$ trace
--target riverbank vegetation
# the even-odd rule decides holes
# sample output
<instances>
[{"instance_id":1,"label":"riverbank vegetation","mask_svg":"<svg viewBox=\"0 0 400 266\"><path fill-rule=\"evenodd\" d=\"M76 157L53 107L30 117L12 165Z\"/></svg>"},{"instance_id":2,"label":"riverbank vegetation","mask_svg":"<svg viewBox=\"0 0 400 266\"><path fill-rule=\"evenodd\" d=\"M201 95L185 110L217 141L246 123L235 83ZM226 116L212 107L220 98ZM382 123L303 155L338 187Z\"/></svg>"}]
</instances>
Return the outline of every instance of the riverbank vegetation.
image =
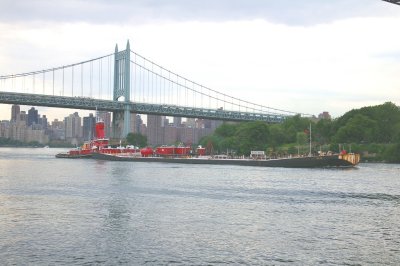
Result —
<instances>
[{"instance_id":1,"label":"riverbank vegetation","mask_svg":"<svg viewBox=\"0 0 400 266\"><path fill-rule=\"evenodd\" d=\"M0 147L28 147L26 148L35 147L43 147L48 146L54 148L70 148L75 146L65 141L59 141L55 140L51 141L47 144L43 144L36 141L29 142L25 142L8 138L0 138Z\"/></svg>"},{"instance_id":2,"label":"riverbank vegetation","mask_svg":"<svg viewBox=\"0 0 400 266\"><path fill-rule=\"evenodd\" d=\"M33 142L22 142L17 140L13 140L8 138L0 138L0 147L41 147L45 146L41 144L40 143L35 141Z\"/></svg>"},{"instance_id":3,"label":"riverbank vegetation","mask_svg":"<svg viewBox=\"0 0 400 266\"><path fill-rule=\"evenodd\" d=\"M249 155L252 150L266 151L270 156L302 154L309 154L310 124L311 126L312 152L325 151L339 152L339 150L345 149L349 152L357 152L362 154L363 161L380 161L400 163L400 109L394 104L389 102L381 105L365 107L349 111L339 118L331 120L325 119L318 120L296 116L289 118L283 123L270 125L260 122L226 123L217 128L214 134L203 138L200 143L211 152L222 153L230 152L239 155Z\"/></svg>"}]
</instances>

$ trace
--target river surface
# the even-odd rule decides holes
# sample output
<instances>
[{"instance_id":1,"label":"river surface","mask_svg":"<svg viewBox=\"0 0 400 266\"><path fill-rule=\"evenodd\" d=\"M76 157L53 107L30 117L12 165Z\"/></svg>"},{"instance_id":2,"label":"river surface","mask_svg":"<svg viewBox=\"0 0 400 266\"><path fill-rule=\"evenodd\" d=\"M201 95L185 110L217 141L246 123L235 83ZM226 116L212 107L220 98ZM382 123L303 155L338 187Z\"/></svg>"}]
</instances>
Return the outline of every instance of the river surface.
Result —
<instances>
[{"instance_id":1,"label":"river surface","mask_svg":"<svg viewBox=\"0 0 400 266\"><path fill-rule=\"evenodd\" d=\"M0 148L0 265L225 265L383 265L400 265L400 165L378 164L360 164L356 169L290 169L213 165L207 166L153 163L119 162L98 161L89 159L57 159L53 156L64 149L50 149Z\"/></svg>"}]
</instances>

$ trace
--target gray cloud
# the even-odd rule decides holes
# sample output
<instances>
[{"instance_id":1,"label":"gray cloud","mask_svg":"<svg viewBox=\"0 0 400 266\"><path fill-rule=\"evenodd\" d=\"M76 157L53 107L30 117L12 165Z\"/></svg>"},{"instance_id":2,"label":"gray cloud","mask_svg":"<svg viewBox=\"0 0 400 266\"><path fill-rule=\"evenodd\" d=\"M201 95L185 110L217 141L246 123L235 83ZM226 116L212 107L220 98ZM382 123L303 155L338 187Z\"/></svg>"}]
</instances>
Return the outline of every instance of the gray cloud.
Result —
<instances>
[{"instance_id":1,"label":"gray cloud","mask_svg":"<svg viewBox=\"0 0 400 266\"><path fill-rule=\"evenodd\" d=\"M97 0L67 0L63 1L43 0L34 0L30 1L20 0L0 0L0 22L30 22L35 21L56 22L122 23L145 23L157 20L185 21L189 20L210 21L218 21L248 19L263 19L278 23L301 25L306 25L329 22L333 20L351 17L366 16L399 15L400 7L378 0L337 0L333 1L323 0L206 0L122 0L115 1Z\"/></svg>"}]
</instances>

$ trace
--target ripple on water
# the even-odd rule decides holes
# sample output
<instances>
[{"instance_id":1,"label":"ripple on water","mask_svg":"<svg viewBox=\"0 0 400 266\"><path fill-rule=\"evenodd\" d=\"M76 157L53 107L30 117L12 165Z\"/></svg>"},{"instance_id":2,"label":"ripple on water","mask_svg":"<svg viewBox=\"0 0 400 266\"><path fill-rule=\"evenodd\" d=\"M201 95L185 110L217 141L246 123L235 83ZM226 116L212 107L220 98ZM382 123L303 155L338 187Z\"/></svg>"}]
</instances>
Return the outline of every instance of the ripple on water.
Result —
<instances>
[{"instance_id":1,"label":"ripple on water","mask_svg":"<svg viewBox=\"0 0 400 266\"><path fill-rule=\"evenodd\" d=\"M0 149L0 256L4 265L51 264L103 265L132 264L164 265L169 264L192 265L246 264L251 265L307 265L324 264L357 265L380 264L396 265L400 263L400 230L398 224L400 217L400 169L399 165L361 164L358 168L344 171L329 169L295 169L224 166L195 166L155 163L98 162L93 160L69 160L55 159L53 155L61 150L49 149Z\"/></svg>"}]
</instances>

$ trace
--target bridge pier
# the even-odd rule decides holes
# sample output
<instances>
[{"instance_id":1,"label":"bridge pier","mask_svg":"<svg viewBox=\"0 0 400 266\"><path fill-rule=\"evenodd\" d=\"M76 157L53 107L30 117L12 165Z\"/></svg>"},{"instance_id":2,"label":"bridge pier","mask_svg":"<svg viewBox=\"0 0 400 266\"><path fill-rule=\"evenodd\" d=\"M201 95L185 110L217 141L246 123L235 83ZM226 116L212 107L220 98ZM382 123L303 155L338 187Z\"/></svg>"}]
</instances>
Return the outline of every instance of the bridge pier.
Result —
<instances>
[{"instance_id":1,"label":"bridge pier","mask_svg":"<svg viewBox=\"0 0 400 266\"><path fill-rule=\"evenodd\" d=\"M113 100L118 101L122 96L124 103L124 112L113 112L113 137L117 139L122 139L126 137L130 131L130 122L131 118L130 109L130 45L128 39L126 47L126 50L118 52L118 45L116 45L114 57L114 85Z\"/></svg>"},{"instance_id":2,"label":"bridge pier","mask_svg":"<svg viewBox=\"0 0 400 266\"><path fill-rule=\"evenodd\" d=\"M112 130L114 139L121 139L122 133L123 133L122 129L123 129L124 116L124 112L113 112Z\"/></svg>"},{"instance_id":3,"label":"bridge pier","mask_svg":"<svg viewBox=\"0 0 400 266\"><path fill-rule=\"evenodd\" d=\"M129 134L131 129L130 126L131 119L130 106L129 104L125 104L124 109L124 121L123 132L123 136L126 138L128 134Z\"/></svg>"}]
</instances>

